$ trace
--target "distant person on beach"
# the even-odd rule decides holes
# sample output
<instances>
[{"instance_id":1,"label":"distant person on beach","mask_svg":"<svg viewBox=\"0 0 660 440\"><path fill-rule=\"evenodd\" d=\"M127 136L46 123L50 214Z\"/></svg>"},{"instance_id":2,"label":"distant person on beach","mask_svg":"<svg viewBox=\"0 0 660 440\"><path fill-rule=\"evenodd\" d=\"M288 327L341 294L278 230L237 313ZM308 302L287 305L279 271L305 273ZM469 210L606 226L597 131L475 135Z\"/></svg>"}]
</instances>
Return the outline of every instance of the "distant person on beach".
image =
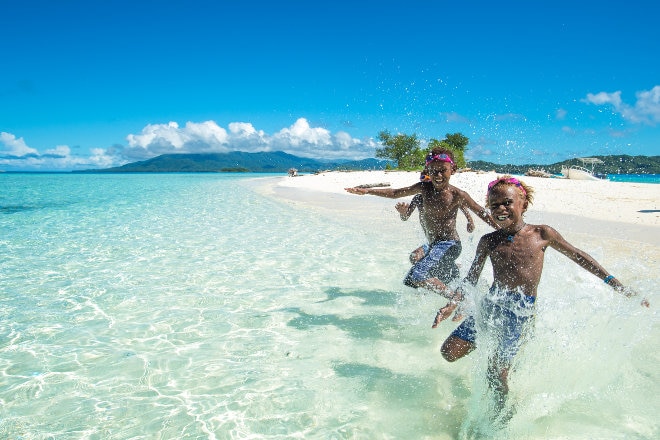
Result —
<instances>
[{"instance_id":1,"label":"distant person on beach","mask_svg":"<svg viewBox=\"0 0 660 440\"><path fill-rule=\"evenodd\" d=\"M474 259L465 281L475 287L488 257L491 261L494 279L488 295L479 304L479 311L459 325L444 342L441 351L446 361L453 362L465 356L476 347L477 331L476 315L479 323L496 330L497 347L490 357L488 369L488 383L495 392L498 407L502 409L508 390L507 379L510 365L522 342L522 337L532 324L538 287L541 278L546 248L552 247L626 296L633 296L634 292L626 288L591 256L567 242L556 230L549 226L526 224L522 217L533 200L534 190L523 182L507 175L490 182L487 191L487 206L500 229L485 235L480 239ZM460 287L453 294L448 304L438 311L432 327L436 328L440 322L448 318L457 307L465 294ZM454 317L454 322L461 319L460 308ZM649 307L648 300L643 300L641 305Z\"/></svg>"},{"instance_id":2,"label":"distant person on beach","mask_svg":"<svg viewBox=\"0 0 660 440\"><path fill-rule=\"evenodd\" d=\"M430 177L430 181L421 181L405 188L365 188L359 187L345 188L349 193L361 195L370 194L388 198L398 198L421 194L422 208L420 212L420 219L429 244L428 249L421 259L417 260L405 278L404 283L414 288L422 287L446 296L445 284L457 279L460 275L455 262L462 250L460 239L456 229L456 217L459 209L469 209L491 226L498 227L487 211L473 200L468 193L449 184L451 175L455 173L456 168L451 151L435 147L426 157L425 173Z\"/></svg>"}]
</instances>

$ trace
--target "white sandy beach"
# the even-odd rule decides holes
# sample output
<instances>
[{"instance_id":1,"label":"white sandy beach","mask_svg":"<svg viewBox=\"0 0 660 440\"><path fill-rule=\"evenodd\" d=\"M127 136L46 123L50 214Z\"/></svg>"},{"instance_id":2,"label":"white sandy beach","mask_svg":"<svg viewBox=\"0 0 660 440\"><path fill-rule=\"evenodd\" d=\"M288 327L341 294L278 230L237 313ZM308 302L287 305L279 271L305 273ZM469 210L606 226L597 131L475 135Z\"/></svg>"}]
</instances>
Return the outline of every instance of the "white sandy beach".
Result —
<instances>
[{"instance_id":1,"label":"white sandy beach","mask_svg":"<svg viewBox=\"0 0 660 440\"><path fill-rule=\"evenodd\" d=\"M549 224L563 233L574 233L591 235L607 239L634 241L660 247L660 185L652 184L603 181L582 181L554 178L546 178L522 176L523 180L535 189L535 199L527 214L528 222ZM270 186L270 194L295 202L360 215L370 212L376 207L391 206L392 216L398 216L393 208L396 201L375 196L360 196L349 194L343 188L366 184L384 183L396 188L411 185L418 181L418 172L361 171L357 172L328 172L290 177L283 177ZM494 173L463 172L452 175L451 184L465 190L482 206L485 202L485 192L488 183L498 176Z\"/></svg>"},{"instance_id":2,"label":"white sandy beach","mask_svg":"<svg viewBox=\"0 0 660 440\"><path fill-rule=\"evenodd\" d=\"M535 189L534 201L526 215L527 223L547 224L555 228L571 243L589 253L602 264L618 272L628 272L626 278L629 283L636 279L655 291L656 274L660 272L660 185L654 184L601 181L584 181L550 178L517 176ZM401 222L394 206L397 201L407 201L406 197L396 200L370 195L361 196L348 193L344 188L365 184L388 184L392 187L404 187L418 182L419 173L376 171L342 172L333 171L292 177L286 176L269 179L257 179L259 191L316 215L325 216L332 221L339 221L356 230L369 230L376 228L382 236L395 236L413 248L425 239L415 213L407 223ZM451 184L468 192L478 204L484 205L487 184L497 177L496 173L463 172L452 175ZM457 223L458 231L464 241L464 255L473 255L479 237L493 229L475 218L476 229L472 235L465 232L465 219L459 216Z\"/></svg>"}]
</instances>

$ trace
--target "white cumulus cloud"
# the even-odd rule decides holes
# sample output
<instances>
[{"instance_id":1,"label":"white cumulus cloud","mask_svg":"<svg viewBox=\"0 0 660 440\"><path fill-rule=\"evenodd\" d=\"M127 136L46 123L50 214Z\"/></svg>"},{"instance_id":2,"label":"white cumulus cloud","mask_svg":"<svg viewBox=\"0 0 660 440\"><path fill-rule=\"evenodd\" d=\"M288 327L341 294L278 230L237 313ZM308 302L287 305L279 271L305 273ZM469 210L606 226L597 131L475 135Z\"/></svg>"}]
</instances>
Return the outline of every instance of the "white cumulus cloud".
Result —
<instances>
[{"instance_id":1,"label":"white cumulus cloud","mask_svg":"<svg viewBox=\"0 0 660 440\"><path fill-rule=\"evenodd\" d=\"M342 131L333 134L327 128L311 126L307 119L299 118L291 126L286 127L271 135L255 128L250 122L231 122L226 130L212 121L197 123L187 122L184 128L175 123L146 125L140 134L126 136L129 147L121 152L128 160L144 159L162 154L175 153L198 153L240 151L250 152L269 151L282 151L303 157L325 158L330 159L338 158L359 159L373 156L376 145L374 141L356 139Z\"/></svg>"},{"instance_id":2,"label":"white cumulus cloud","mask_svg":"<svg viewBox=\"0 0 660 440\"><path fill-rule=\"evenodd\" d=\"M16 138L16 136L10 133L4 132L0 132L0 156L18 158L33 155L38 155L38 150L28 147L23 138Z\"/></svg>"},{"instance_id":3,"label":"white cumulus cloud","mask_svg":"<svg viewBox=\"0 0 660 440\"><path fill-rule=\"evenodd\" d=\"M227 129L220 127L215 121L187 122L183 127L173 121L161 124L148 124L137 134L126 135L127 145L115 145L104 148L92 148L87 155L73 154L69 146L61 145L41 153L37 149L29 147L24 140L10 133L0 132L0 165L7 165L11 169L23 168L42 169L74 169L107 168L141 160L145 160L162 154L183 153L221 153L235 151L253 152L270 151L281 151L298 156L322 159L359 159L374 157L375 150L379 145L372 138L358 139L343 131L333 133L324 127L314 127L304 118L299 118L291 126L283 128L271 135L255 128L250 122L230 122Z\"/></svg>"},{"instance_id":4,"label":"white cumulus cloud","mask_svg":"<svg viewBox=\"0 0 660 440\"><path fill-rule=\"evenodd\" d=\"M269 139L265 132L261 130L256 130L251 123L243 122L233 122L228 124L229 134L228 143L232 151L243 151L247 152L268 151L269 147Z\"/></svg>"},{"instance_id":5,"label":"white cumulus cloud","mask_svg":"<svg viewBox=\"0 0 660 440\"><path fill-rule=\"evenodd\" d=\"M281 145L290 145L294 147L298 147L304 145L327 146L331 144L332 138L330 132L326 129L318 127L314 128L310 126L307 120L303 118L299 118L292 126L280 130L273 138L273 141Z\"/></svg>"},{"instance_id":6,"label":"white cumulus cloud","mask_svg":"<svg viewBox=\"0 0 660 440\"><path fill-rule=\"evenodd\" d=\"M620 96L622 91L618 91L613 93L600 92L596 94L588 93L584 101L594 104L599 105L610 104L616 108L621 106L622 101Z\"/></svg>"},{"instance_id":7,"label":"white cumulus cloud","mask_svg":"<svg viewBox=\"0 0 660 440\"><path fill-rule=\"evenodd\" d=\"M100 149L92 149L90 156L73 155L70 147L66 145L58 145L41 153L37 149L29 147L22 138L18 138L11 133L1 132L0 137L0 164L11 170L66 170L86 168L111 167L116 161L116 157L107 154L106 150Z\"/></svg>"},{"instance_id":8,"label":"white cumulus cloud","mask_svg":"<svg viewBox=\"0 0 660 440\"><path fill-rule=\"evenodd\" d=\"M143 159L153 157L161 154L176 153L193 153L226 152L228 137L227 131L212 121L206 121L201 123L187 122L184 127L180 127L177 122L170 122L166 124L150 124L144 127L140 134L128 134L127 139L129 148L122 151L128 159L138 158Z\"/></svg>"},{"instance_id":9,"label":"white cumulus cloud","mask_svg":"<svg viewBox=\"0 0 660 440\"><path fill-rule=\"evenodd\" d=\"M616 113L619 113L625 119L635 123L641 123L651 125L655 125L660 122L660 85L657 85L650 90L646 91L640 91L636 93L636 102L632 105L624 102L621 97L621 91L617 91L612 93L602 92L594 94L589 93L583 100L583 102L598 105L610 105Z\"/></svg>"}]
</instances>

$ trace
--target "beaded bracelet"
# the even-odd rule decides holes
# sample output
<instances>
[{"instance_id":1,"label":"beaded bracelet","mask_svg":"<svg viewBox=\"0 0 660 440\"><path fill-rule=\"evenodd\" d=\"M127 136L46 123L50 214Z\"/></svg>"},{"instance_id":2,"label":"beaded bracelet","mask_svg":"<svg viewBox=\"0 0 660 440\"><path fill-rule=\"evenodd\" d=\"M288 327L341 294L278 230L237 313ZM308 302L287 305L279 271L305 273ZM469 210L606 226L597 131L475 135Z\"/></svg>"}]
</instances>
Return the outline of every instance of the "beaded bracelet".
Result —
<instances>
[{"instance_id":1,"label":"beaded bracelet","mask_svg":"<svg viewBox=\"0 0 660 440\"><path fill-rule=\"evenodd\" d=\"M605 277L603 281L604 281L604 283L608 284L609 282L610 281L616 277L612 275L609 275Z\"/></svg>"}]
</instances>

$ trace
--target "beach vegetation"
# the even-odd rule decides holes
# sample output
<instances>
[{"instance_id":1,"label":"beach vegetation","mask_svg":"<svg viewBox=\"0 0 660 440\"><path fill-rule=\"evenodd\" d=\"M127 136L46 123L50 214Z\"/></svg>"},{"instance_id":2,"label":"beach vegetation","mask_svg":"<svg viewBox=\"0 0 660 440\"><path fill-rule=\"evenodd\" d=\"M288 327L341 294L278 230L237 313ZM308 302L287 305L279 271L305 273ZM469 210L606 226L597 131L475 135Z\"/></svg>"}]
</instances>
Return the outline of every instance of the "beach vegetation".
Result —
<instances>
[{"instance_id":1,"label":"beach vegetation","mask_svg":"<svg viewBox=\"0 0 660 440\"><path fill-rule=\"evenodd\" d=\"M602 161L602 164L598 164L595 168L595 172L608 175L627 174L632 174L649 175L660 174L660 156L641 156L619 155L609 155L607 156L591 156ZM475 170L492 171L503 174L523 174L531 169L542 169L546 172L552 174L559 174L562 168L580 164L579 159L573 158L550 164L541 165L532 163L526 164L501 164L478 160L468 162L469 167Z\"/></svg>"},{"instance_id":2,"label":"beach vegetation","mask_svg":"<svg viewBox=\"0 0 660 440\"><path fill-rule=\"evenodd\" d=\"M438 147L452 151L455 162L458 168L463 168L467 165L464 156L469 140L467 137L460 133L447 134L444 140L431 139L426 150L420 148L420 142L415 134L411 135L402 134L392 135L387 131L379 132L378 139L382 142L383 148L376 149L376 157L390 159L397 163L397 169L404 170L418 170L423 168L426 154L432 149Z\"/></svg>"},{"instance_id":3,"label":"beach vegetation","mask_svg":"<svg viewBox=\"0 0 660 440\"><path fill-rule=\"evenodd\" d=\"M378 136L384 148L377 148L375 154L376 158L383 158L395 161L397 165L397 169L404 170L416 170L421 168L424 163L425 152L420 147L420 142L416 134L410 135L402 134L392 135L387 131L381 131Z\"/></svg>"}]
</instances>

